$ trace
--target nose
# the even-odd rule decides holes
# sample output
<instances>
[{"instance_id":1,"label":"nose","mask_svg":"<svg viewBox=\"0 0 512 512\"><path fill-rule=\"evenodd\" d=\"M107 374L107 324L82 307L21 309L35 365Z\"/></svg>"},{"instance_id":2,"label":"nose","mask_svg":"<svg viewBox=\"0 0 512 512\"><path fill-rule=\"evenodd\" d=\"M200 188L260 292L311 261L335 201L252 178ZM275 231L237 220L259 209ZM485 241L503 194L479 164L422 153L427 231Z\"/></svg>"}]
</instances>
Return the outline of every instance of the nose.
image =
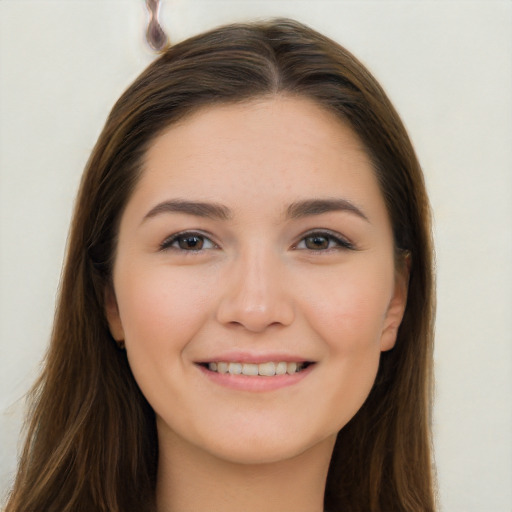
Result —
<instances>
[{"instance_id":1,"label":"nose","mask_svg":"<svg viewBox=\"0 0 512 512\"><path fill-rule=\"evenodd\" d=\"M292 296L287 286L285 274L279 257L270 251L254 250L238 256L230 267L224 283L220 286L223 290L217 312L217 320L224 325L238 326L255 333L262 332L271 326L286 326L292 323L295 315Z\"/></svg>"}]
</instances>

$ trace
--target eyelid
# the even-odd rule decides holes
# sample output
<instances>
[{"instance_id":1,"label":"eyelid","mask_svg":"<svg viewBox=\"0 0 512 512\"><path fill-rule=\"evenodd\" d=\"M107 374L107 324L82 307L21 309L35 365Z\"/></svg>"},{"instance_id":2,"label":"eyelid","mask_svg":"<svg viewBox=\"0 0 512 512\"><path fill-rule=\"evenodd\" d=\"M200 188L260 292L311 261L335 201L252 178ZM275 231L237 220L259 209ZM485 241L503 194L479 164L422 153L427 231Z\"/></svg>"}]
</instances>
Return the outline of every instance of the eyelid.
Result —
<instances>
[{"instance_id":1,"label":"eyelid","mask_svg":"<svg viewBox=\"0 0 512 512\"><path fill-rule=\"evenodd\" d=\"M202 231L198 230L184 230L173 234L165 238L159 245L159 251L174 250L184 253L196 253L201 252L206 250L215 249L219 248L219 246L213 239L212 235ZM203 248L194 250L194 249L187 250L172 246L178 239L187 236L191 237L195 236L200 237L205 240L207 240L211 243L212 247Z\"/></svg>"},{"instance_id":2,"label":"eyelid","mask_svg":"<svg viewBox=\"0 0 512 512\"><path fill-rule=\"evenodd\" d=\"M332 231L328 229L313 229L301 235L300 239L293 246L294 249L305 250L315 253L329 252L333 250L355 250L358 248L346 237L337 232ZM315 235L327 238L332 241L336 242L337 246L335 247L330 247L326 249L308 249L307 247L301 248L297 246L307 238Z\"/></svg>"},{"instance_id":3,"label":"eyelid","mask_svg":"<svg viewBox=\"0 0 512 512\"><path fill-rule=\"evenodd\" d=\"M356 250L355 245L346 237L337 232L327 229L313 229L301 235L297 242L293 244L292 249L305 250L318 253L327 252L334 250ZM166 237L159 245L159 251L174 250L184 253L196 253L206 251L204 250L218 249L219 245L213 240L213 236L206 232L199 230L183 230ZM211 243L211 247L201 248L196 250L192 249L187 250L171 246L179 239L187 236L191 237L196 236ZM306 247L300 248L298 247L306 238L314 236L324 237L336 243L336 247L329 247L325 249L309 249Z\"/></svg>"}]
</instances>

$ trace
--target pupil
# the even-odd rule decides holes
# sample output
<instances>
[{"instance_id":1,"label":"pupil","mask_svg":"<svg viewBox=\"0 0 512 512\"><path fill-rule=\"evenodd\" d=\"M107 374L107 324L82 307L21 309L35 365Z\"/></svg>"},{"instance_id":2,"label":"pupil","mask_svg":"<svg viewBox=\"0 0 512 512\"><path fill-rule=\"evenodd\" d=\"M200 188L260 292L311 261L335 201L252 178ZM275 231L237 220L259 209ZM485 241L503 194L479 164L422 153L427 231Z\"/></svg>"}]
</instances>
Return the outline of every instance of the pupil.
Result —
<instances>
[{"instance_id":1,"label":"pupil","mask_svg":"<svg viewBox=\"0 0 512 512\"><path fill-rule=\"evenodd\" d=\"M318 250L321 249L327 249L329 244L329 241L327 237L321 236L311 236L306 238L305 242L308 249Z\"/></svg>"},{"instance_id":2,"label":"pupil","mask_svg":"<svg viewBox=\"0 0 512 512\"><path fill-rule=\"evenodd\" d=\"M181 249L189 249L198 250L202 248L203 244L203 240L201 237L197 236L188 236L190 237L181 238L179 241L179 245Z\"/></svg>"}]
</instances>

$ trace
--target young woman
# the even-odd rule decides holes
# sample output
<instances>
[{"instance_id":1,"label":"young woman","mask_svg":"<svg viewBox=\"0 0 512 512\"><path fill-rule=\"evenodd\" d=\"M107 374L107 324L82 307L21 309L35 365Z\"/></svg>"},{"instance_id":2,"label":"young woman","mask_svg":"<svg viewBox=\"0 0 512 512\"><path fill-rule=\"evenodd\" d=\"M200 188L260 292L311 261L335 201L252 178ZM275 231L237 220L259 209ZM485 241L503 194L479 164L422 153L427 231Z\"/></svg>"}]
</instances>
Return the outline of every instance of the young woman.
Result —
<instances>
[{"instance_id":1,"label":"young woman","mask_svg":"<svg viewBox=\"0 0 512 512\"><path fill-rule=\"evenodd\" d=\"M30 427L7 511L270 511L434 511L430 430L433 300L432 256L429 207L420 167L399 116L371 74L345 49L309 28L287 19L264 23L227 26L193 38L170 48L135 81L114 106L85 170L75 210L51 346L43 373L33 392Z\"/></svg>"}]
</instances>

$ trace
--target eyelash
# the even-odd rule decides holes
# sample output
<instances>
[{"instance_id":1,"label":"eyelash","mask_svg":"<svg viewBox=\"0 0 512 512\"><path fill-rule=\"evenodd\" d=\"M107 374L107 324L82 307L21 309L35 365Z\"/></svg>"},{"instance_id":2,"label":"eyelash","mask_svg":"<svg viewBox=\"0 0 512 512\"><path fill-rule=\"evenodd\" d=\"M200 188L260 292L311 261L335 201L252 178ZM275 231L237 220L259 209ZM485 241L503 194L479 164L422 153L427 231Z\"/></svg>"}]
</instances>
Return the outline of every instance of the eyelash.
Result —
<instances>
[{"instance_id":1,"label":"eyelash","mask_svg":"<svg viewBox=\"0 0 512 512\"><path fill-rule=\"evenodd\" d=\"M211 238L202 233L193 231L187 231L183 232L177 233L165 239L160 245L160 251L171 250L175 250L183 252L189 252L196 253L200 252L204 250L218 248L218 245L213 242ZM204 244L207 240L211 245L211 247L201 247L198 249L185 249L181 247L173 247L173 244L179 243L180 239L184 240L187 239L191 239L196 238L202 240Z\"/></svg>"},{"instance_id":2,"label":"eyelash","mask_svg":"<svg viewBox=\"0 0 512 512\"><path fill-rule=\"evenodd\" d=\"M329 252L333 250L356 250L353 244L338 234L325 230L320 231L312 231L303 235L300 241L291 248L301 250L307 250L313 253ZM212 249L217 249L219 246L208 237L202 233L194 231L185 231L173 235L165 239L160 245L160 251L171 250L177 250L181 252L185 252L198 253L205 250ZM181 240L196 238L202 241L203 245L199 249L178 247L172 247ZM315 239L326 239L328 245L324 248L308 248L306 245L308 239ZM299 247L303 242L306 247ZM209 244L209 247L204 247L205 243ZM334 246L330 245L334 242Z\"/></svg>"},{"instance_id":3,"label":"eyelash","mask_svg":"<svg viewBox=\"0 0 512 512\"><path fill-rule=\"evenodd\" d=\"M336 233L326 230L319 231L312 231L302 236L298 243L293 246L294 249L303 250L308 250L313 253L331 252L333 250L356 250L355 246L350 242ZM307 247L298 247L302 243L306 244L306 240L315 238L322 239L326 239L329 245L325 248L312 249ZM332 242L334 242L334 246L330 246Z\"/></svg>"}]
</instances>

